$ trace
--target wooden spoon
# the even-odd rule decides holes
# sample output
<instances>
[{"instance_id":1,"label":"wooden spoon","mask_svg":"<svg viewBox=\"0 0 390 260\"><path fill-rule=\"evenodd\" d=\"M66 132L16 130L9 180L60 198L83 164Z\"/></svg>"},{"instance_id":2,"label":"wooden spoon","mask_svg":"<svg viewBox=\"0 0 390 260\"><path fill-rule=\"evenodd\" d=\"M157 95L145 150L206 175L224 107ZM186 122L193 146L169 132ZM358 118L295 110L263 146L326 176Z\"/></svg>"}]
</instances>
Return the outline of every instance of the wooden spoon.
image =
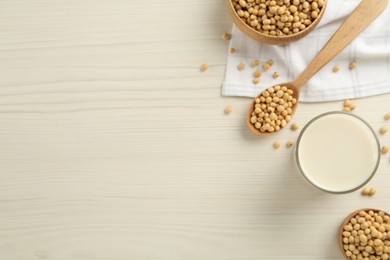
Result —
<instances>
[{"instance_id":1,"label":"wooden spoon","mask_svg":"<svg viewBox=\"0 0 390 260\"><path fill-rule=\"evenodd\" d=\"M343 255L346 259L350 259L346 256L346 252L344 249L343 244L344 246L343 240L343 236L344 226L347 225L351 218L357 215L360 211L364 211L367 212L371 210L372 211L375 213L377 213L382 210L371 208L362 208L364 209L360 209L353 212L346 217L342 223L339 229L338 236L338 240L340 249ZM389 215L387 212L383 211L386 214L384 215Z\"/></svg>"},{"instance_id":2,"label":"wooden spoon","mask_svg":"<svg viewBox=\"0 0 390 260\"><path fill-rule=\"evenodd\" d=\"M310 78L324 66L342 50L367 27L371 23L384 11L387 5L388 0L362 0L349 17L345 21L322 49L301 74L297 78L290 82L277 85L285 86L294 92L293 97L297 99L297 103L292 108L291 118L294 115L297 108L299 98L300 90ZM251 131L259 135L266 136L272 134L268 132L261 132L250 123L251 115L254 110L255 98L251 104L247 114L247 124ZM263 90L256 98L260 96L264 92Z\"/></svg>"}]
</instances>

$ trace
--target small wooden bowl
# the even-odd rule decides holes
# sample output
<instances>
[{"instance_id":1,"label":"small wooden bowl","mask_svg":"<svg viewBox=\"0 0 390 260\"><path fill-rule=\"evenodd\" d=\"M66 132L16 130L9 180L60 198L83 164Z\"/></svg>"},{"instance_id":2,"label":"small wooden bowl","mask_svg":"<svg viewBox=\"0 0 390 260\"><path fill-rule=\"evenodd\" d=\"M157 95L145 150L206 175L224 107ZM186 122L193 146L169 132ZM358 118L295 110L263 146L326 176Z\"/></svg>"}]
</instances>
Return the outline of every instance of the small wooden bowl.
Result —
<instances>
[{"instance_id":1,"label":"small wooden bowl","mask_svg":"<svg viewBox=\"0 0 390 260\"><path fill-rule=\"evenodd\" d=\"M291 35L281 36L273 36L262 33L254 29L247 24L243 21L241 19L238 15L233 5L232 0L226 0L228 11L233 21L238 28L245 34L251 38L265 44L281 45L285 45L291 42L297 41L305 36L309 33L315 28L322 18L326 8L328 0L326 0L317 18L307 27L303 30L297 33Z\"/></svg>"},{"instance_id":2,"label":"small wooden bowl","mask_svg":"<svg viewBox=\"0 0 390 260\"><path fill-rule=\"evenodd\" d=\"M342 253L345 258L346 259L350 259L346 254L343 245L344 245L343 240L343 236L344 226L349 222L351 218L357 215L360 211L364 211L367 212L371 210L372 211L375 213L379 212L380 211L384 212L386 215L390 215L385 211L381 210L372 208L364 208L355 211L349 214L344 220L341 225L339 229L339 235L338 233L339 239L339 246Z\"/></svg>"}]
</instances>

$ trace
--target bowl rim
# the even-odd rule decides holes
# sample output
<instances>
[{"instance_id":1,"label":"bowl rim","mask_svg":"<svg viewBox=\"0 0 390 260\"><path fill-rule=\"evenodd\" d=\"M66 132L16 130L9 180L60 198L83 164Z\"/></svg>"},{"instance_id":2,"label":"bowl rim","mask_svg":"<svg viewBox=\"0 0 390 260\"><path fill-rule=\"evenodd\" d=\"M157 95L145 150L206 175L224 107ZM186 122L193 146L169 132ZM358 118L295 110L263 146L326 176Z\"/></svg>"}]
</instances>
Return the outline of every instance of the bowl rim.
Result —
<instances>
[{"instance_id":1,"label":"bowl rim","mask_svg":"<svg viewBox=\"0 0 390 260\"><path fill-rule=\"evenodd\" d=\"M279 36L275 35L275 36L263 33L254 29L242 20L238 15L233 5L232 0L226 0L229 4L229 8L230 8L233 14L240 22L242 24L247 28L253 32L265 37L276 40L279 39L297 38L301 35L306 33L306 32L312 28L316 27L320 20L321 20L326 8L328 1L329 0L325 0L324 3L323 7L321 9L320 13L319 13L317 18L307 27L303 30L298 32L299 33L294 33L290 35L285 35Z\"/></svg>"},{"instance_id":2,"label":"bowl rim","mask_svg":"<svg viewBox=\"0 0 390 260\"><path fill-rule=\"evenodd\" d=\"M295 150L294 152L296 165L299 171L300 175L314 187L325 192L333 194L344 194L352 192L357 190L361 188L369 182L375 175L379 167L380 162L381 158L381 149L379 140L372 127L368 123L367 121L360 117L356 115L349 113L341 111L331 111L319 115L310 120L304 127L301 131L298 137L296 144ZM377 156L375 165L371 173L367 179L359 185L353 188L347 190L337 191L326 189L317 185L311 180L307 177L305 172L302 168L299 159L299 146L303 135L308 127L313 123L319 119L331 115L335 114L339 114L348 116L353 117L357 119L363 123L372 134L377 148Z\"/></svg>"}]
</instances>

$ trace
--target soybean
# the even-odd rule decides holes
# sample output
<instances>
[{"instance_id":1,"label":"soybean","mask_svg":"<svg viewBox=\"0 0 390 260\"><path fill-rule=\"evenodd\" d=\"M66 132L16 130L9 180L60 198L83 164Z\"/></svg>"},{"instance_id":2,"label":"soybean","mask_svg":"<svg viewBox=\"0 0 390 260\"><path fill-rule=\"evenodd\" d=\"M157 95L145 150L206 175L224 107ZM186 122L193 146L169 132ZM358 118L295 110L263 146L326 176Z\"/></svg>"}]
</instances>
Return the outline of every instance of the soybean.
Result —
<instances>
[{"instance_id":1,"label":"soybean","mask_svg":"<svg viewBox=\"0 0 390 260\"><path fill-rule=\"evenodd\" d=\"M380 133L380 134L384 135L387 131L388 130L387 127L383 126L382 126L379 131Z\"/></svg>"},{"instance_id":2,"label":"soybean","mask_svg":"<svg viewBox=\"0 0 390 260\"><path fill-rule=\"evenodd\" d=\"M237 68L238 68L239 71L241 71L245 69L245 64L241 63L240 63Z\"/></svg>"},{"instance_id":3,"label":"soybean","mask_svg":"<svg viewBox=\"0 0 390 260\"><path fill-rule=\"evenodd\" d=\"M389 120L390 118L390 111L388 114L387 112L384 116L384 119L387 120Z\"/></svg>"},{"instance_id":4,"label":"soybean","mask_svg":"<svg viewBox=\"0 0 390 260\"><path fill-rule=\"evenodd\" d=\"M224 110L226 114L230 114L233 110L232 106L230 105L229 105L224 109L226 110Z\"/></svg>"},{"instance_id":5,"label":"soybean","mask_svg":"<svg viewBox=\"0 0 390 260\"><path fill-rule=\"evenodd\" d=\"M381 152L383 153L381 154L387 154L389 150L389 147L387 145L383 145L385 146L382 146Z\"/></svg>"},{"instance_id":6,"label":"soybean","mask_svg":"<svg viewBox=\"0 0 390 260\"><path fill-rule=\"evenodd\" d=\"M257 59L254 59L251 63L252 67L257 67L260 63L261 62Z\"/></svg>"},{"instance_id":7,"label":"soybean","mask_svg":"<svg viewBox=\"0 0 390 260\"><path fill-rule=\"evenodd\" d=\"M254 77L260 77L262 74L261 70L256 70L254 73Z\"/></svg>"},{"instance_id":8,"label":"soybean","mask_svg":"<svg viewBox=\"0 0 390 260\"><path fill-rule=\"evenodd\" d=\"M299 128L299 127L298 123L294 123L291 127L292 130L295 131Z\"/></svg>"},{"instance_id":9,"label":"soybean","mask_svg":"<svg viewBox=\"0 0 390 260\"><path fill-rule=\"evenodd\" d=\"M200 66L200 70L203 72L207 70L208 69L208 65L207 64L203 64Z\"/></svg>"},{"instance_id":10,"label":"soybean","mask_svg":"<svg viewBox=\"0 0 390 260\"><path fill-rule=\"evenodd\" d=\"M362 195L367 196L369 195L370 189L368 188L364 188L362 191Z\"/></svg>"},{"instance_id":11,"label":"soybean","mask_svg":"<svg viewBox=\"0 0 390 260\"><path fill-rule=\"evenodd\" d=\"M227 40L230 40L232 36L230 36L232 35L226 32L225 33L224 32L222 36L223 40L229 41Z\"/></svg>"}]
</instances>

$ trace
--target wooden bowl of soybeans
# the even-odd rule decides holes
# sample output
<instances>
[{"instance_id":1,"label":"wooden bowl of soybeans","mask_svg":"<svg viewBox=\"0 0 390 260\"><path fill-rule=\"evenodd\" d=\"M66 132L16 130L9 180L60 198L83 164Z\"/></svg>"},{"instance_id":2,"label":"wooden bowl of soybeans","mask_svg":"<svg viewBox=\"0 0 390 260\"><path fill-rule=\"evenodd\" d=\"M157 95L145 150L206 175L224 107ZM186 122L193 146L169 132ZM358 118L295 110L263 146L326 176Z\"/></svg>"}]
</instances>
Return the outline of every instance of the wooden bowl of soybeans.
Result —
<instances>
[{"instance_id":1,"label":"wooden bowl of soybeans","mask_svg":"<svg viewBox=\"0 0 390 260\"><path fill-rule=\"evenodd\" d=\"M383 259L385 260L390 258L390 216L387 212L377 209L369 208L365 208L353 212L347 216L341 225L339 231L339 243L342 254L347 259L362 259L366 260L377 259Z\"/></svg>"},{"instance_id":2,"label":"wooden bowl of soybeans","mask_svg":"<svg viewBox=\"0 0 390 260\"><path fill-rule=\"evenodd\" d=\"M321 19L325 11L327 0L227 0L228 10L233 21L242 32L253 39L266 44L284 45L302 38L314 29Z\"/></svg>"}]
</instances>

